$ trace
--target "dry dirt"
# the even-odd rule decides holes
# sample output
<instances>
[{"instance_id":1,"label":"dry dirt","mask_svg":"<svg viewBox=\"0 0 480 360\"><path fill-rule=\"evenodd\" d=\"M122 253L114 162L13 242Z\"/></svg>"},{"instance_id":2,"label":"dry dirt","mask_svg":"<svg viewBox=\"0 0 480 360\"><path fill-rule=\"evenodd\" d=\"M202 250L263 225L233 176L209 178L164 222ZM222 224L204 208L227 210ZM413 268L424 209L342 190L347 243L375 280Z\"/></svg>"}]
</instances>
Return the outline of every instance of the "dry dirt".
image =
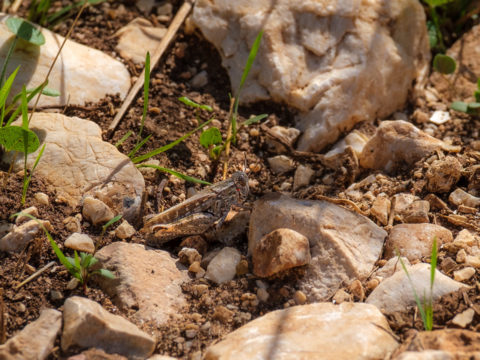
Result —
<instances>
[{"instance_id":1,"label":"dry dirt","mask_svg":"<svg viewBox=\"0 0 480 360\"><path fill-rule=\"evenodd\" d=\"M230 87L227 74L215 49L197 34L189 35L180 32L159 66L152 72L149 108L144 135L152 134L151 142L140 152L144 153L173 141L199 125L194 113L178 101L178 97L185 96L214 108L216 117L226 131ZM294 305L295 279L302 275L302 268L273 279L264 280L269 286L269 302L253 306L248 305L246 293L257 293L256 279L252 274L243 275L222 286L210 286L208 292L199 297L195 295L194 286L207 280L195 280L183 287L189 306L161 329L145 323L142 328L158 336L157 353L183 358L190 358L227 333L247 322L269 311ZM41 309L46 307L61 308L64 299L73 295L85 296L100 303L106 308L129 318L129 314L116 309L107 295L92 282L85 295L80 287L72 291L65 288L71 277L59 264L46 273L17 290L16 285L37 269L56 259L45 237L41 234L19 255L0 253L0 281L5 317L0 325L1 340L8 339L29 322L37 318ZM260 103L249 107L241 106L240 113L244 119L253 114L268 113L269 117L263 126L255 125L240 131L238 144L234 147L229 169L230 173L242 168L246 157L250 178L257 181L257 186L252 187L247 206L266 192L277 191L291 181L293 172L278 176L271 173L266 159L269 155L265 128L276 125L293 126L294 112L284 106L271 103ZM101 50L116 57L114 32L139 15L156 20L155 15L141 14L131 1L107 1L109 2L86 9L72 37L76 41ZM311 166L317 172L313 184L291 194L295 197L313 199L323 196L345 198L344 190L356 179L361 179L370 173L361 170L347 156L342 167L332 170L325 167L315 155L298 157L291 154L297 163ZM160 165L214 182L221 178L221 165L209 160L207 153L200 145L196 134L158 158ZM46 187L40 178L34 176L28 192L27 204L39 207L40 218L51 221L54 229L51 234L60 246L68 234L62 219L80 211L55 202L47 206L38 206L32 195L39 190L48 194L53 200L56 193ZM451 294L435 304L434 329L451 327L451 318L473 303L480 307L480 286L477 274L467 283L473 287L467 292ZM463 164L480 161L479 153L469 148L475 130L478 134L480 121L459 113L456 119L438 127L435 137L440 138L451 137L454 143L468 147L459 156ZM385 181L377 185L379 189L391 196L399 192L411 192L423 198L427 193L421 180L414 177L414 173L425 172L425 162L421 161L412 168L398 168L395 176L385 176ZM82 107L69 106L60 110L70 116L77 116L97 122L105 132L121 102L113 95L97 103ZM178 182L167 184L170 189L157 198L158 186L166 176L160 173L145 182L150 206L145 209L146 214L179 202L181 197L191 185ZM20 203L22 177L17 174L6 175L4 167L2 174L0 193L0 220L7 220L10 215L23 209ZM389 317L390 326L398 337L404 341L415 329L422 330L422 322L413 309L407 314L395 314ZM140 93L110 140L114 144L129 130L138 133L143 103ZM186 342L184 329L192 323L204 323L207 319L210 323L210 331L201 333L192 342ZM209 73L209 83L200 92L190 87L188 81L201 68ZM456 235L463 227L450 223L441 216L447 214L445 209L431 209L431 220L448 228ZM441 250L439 257L439 268L450 275L457 266L454 255ZM229 321L214 313L214 308L220 305L228 306L234 313L233 319ZM98 240L101 229L82 221L82 231ZM370 135L378 123L361 123L356 128ZM122 153L128 153L134 145L134 139L130 139L118 148ZM480 228L479 215L467 214L469 225ZM72 21L68 19L54 30L65 35ZM61 352L57 345L50 359L60 359L72 355ZM133 76L138 76L143 69L127 62L127 66ZM480 325L480 312L468 328L478 332ZM179 251L180 244L174 241L167 247L174 255ZM237 246L246 256L246 237L239 240ZM363 210L368 210L372 203L362 199L357 205ZM25 1L18 13L23 16L30 1ZM416 106L410 103L404 111L410 116ZM111 234L103 238L103 246L114 240ZM327 184L321 181L328 173L333 181ZM106 356L92 352L91 358L111 358ZM136 236L129 241L143 243L143 238ZM180 1L174 1L174 13L179 8ZM200 172L201 165L207 166L206 175ZM208 114L200 114L200 121L206 121ZM468 185L464 177L460 186ZM71 3L60 0L56 5ZM211 250L217 244L208 244Z\"/></svg>"}]
</instances>

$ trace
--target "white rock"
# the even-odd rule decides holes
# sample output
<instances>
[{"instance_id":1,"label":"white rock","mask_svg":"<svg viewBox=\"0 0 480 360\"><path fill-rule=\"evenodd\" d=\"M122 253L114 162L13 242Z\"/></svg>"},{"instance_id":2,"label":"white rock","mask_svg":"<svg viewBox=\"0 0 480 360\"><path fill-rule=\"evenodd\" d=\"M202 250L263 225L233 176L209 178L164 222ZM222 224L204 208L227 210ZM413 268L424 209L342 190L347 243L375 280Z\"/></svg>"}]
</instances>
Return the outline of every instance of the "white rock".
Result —
<instances>
[{"instance_id":1,"label":"white rock","mask_svg":"<svg viewBox=\"0 0 480 360\"><path fill-rule=\"evenodd\" d=\"M358 359L384 359L395 350L398 344L388 333L389 329L388 323L384 316L374 307L366 304L344 303L340 305L336 305L329 303L317 303L308 305L295 306L288 309L274 311L252 321L229 334L218 343L207 348L205 359L214 360L275 359L329 359L345 360Z\"/></svg>"},{"instance_id":2,"label":"white rock","mask_svg":"<svg viewBox=\"0 0 480 360\"><path fill-rule=\"evenodd\" d=\"M296 170L294 176L293 190L295 191L302 187L309 185L310 182L312 178L315 173L315 171L308 166L300 165L299 165Z\"/></svg>"},{"instance_id":3,"label":"white rock","mask_svg":"<svg viewBox=\"0 0 480 360\"><path fill-rule=\"evenodd\" d=\"M330 151L325 154L325 159L330 160L336 156L343 153L347 147L352 148L357 157L361 154L365 145L369 139L366 135L356 130L353 130L345 137L339 141L334 145Z\"/></svg>"},{"instance_id":4,"label":"white rock","mask_svg":"<svg viewBox=\"0 0 480 360\"><path fill-rule=\"evenodd\" d=\"M357 122L374 117L385 117L404 105L413 80L423 85L430 56L423 9L417 1L406 0L388 4L383 0L372 1L366 6L360 2L350 1L335 1L324 4L314 0L300 1L234 1L199 1L195 6L192 18L205 37L215 45L222 57L223 66L228 70L233 90L238 87L250 47L261 28L264 32L263 40L242 94L242 102L270 99L287 104L300 110L299 126L304 132L297 148L303 151L319 151L336 140L341 132L352 128Z\"/></svg>"},{"instance_id":5,"label":"white rock","mask_svg":"<svg viewBox=\"0 0 480 360\"><path fill-rule=\"evenodd\" d=\"M84 199L82 210L82 215L89 221L94 225L104 224L113 219L115 215L111 209L102 201L89 196Z\"/></svg>"},{"instance_id":6,"label":"white rock","mask_svg":"<svg viewBox=\"0 0 480 360\"><path fill-rule=\"evenodd\" d=\"M252 254L253 270L254 274L260 277L268 277L276 273L292 268L308 264L311 259L309 244L309 240L303 235L291 229L280 228L273 231L262 238L256 245Z\"/></svg>"},{"instance_id":7,"label":"white rock","mask_svg":"<svg viewBox=\"0 0 480 360\"><path fill-rule=\"evenodd\" d=\"M478 246L479 244L478 240L477 239L471 232L466 229L463 229L458 233L453 242L454 245L459 249L469 249L474 246Z\"/></svg>"},{"instance_id":8,"label":"white rock","mask_svg":"<svg viewBox=\"0 0 480 360\"><path fill-rule=\"evenodd\" d=\"M448 352L440 350L425 350L423 351L407 351L400 354L395 360L455 360L452 354Z\"/></svg>"},{"instance_id":9,"label":"white rock","mask_svg":"<svg viewBox=\"0 0 480 360\"><path fill-rule=\"evenodd\" d=\"M43 231L41 225L40 226L39 221L48 231L52 231L52 227L49 221L39 220L40 221L31 220L24 223L19 226L15 226L7 235L3 236L0 240L0 251L13 252L18 252L23 250L25 246L39 234Z\"/></svg>"},{"instance_id":10,"label":"white rock","mask_svg":"<svg viewBox=\"0 0 480 360\"><path fill-rule=\"evenodd\" d=\"M460 270L454 271L454 280L461 282L464 281L468 280L474 275L476 271L475 268L471 267L466 267Z\"/></svg>"},{"instance_id":11,"label":"white rock","mask_svg":"<svg viewBox=\"0 0 480 360\"><path fill-rule=\"evenodd\" d=\"M399 271L403 271L403 269L399 260L398 257L393 257L387 261L384 266L375 271L373 275L374 277L387 278L391 276L395 273ZM401 257L403 262L407 266L411 265L410 264L409 260L405 257Z\"/></svg>"},{"instance_id":12,"label":"white rock","mask_svg":"<svg viewBox=\"0 0 480 360\"><path fill-rule=\"evenodd\" d=\"M79 251L81 251L94 254L95 250L95 245L93 240L88 235L79 233L73 233L66 239L64 245L69 248Z\"/></svg>"},{"instance_id":13,"label":"white rock","mask_svg":"<svg viewBox=\"0 0 480 360\"><path fill-rule=\"evenodd\" d=\"M207 85L208 83L208 75L206 71L204 70L194 76L190 81L191 86L194 88L201 88Z\"/></svg>"},{"instance_id":14,"label":"white rock","mask_svg":"<svg viewBox=\"0 0 480 360\"><path fill-rule=\"evenodd\" d=\"M385 244L385 249L384 256L388 259L396 256L396 250L397 248L401 255L407 257L410 261L419 260L423 257L431 255L434 237L437 237L437 248L440 248L441 245L453 241L453 236L451 231L439 225L422 223L424 224L402 224L396 225L392 228Z\"/></svg>"},{"instance_id":15,"label":"white rock","mask_svg":"<svg viewBox=\"0 0 480 360\"><path fill-rule=\"evenodd\" d=\"M290 158L284 155L277 155L279 156L271 157L267 159L271 169L273 172L279 174L287 172L293 170L295 167L294 161Z\"/></svg>"},{"instance_id":16,"label":"white rock","mask_svg":"<svg viewBox=\"0 0 480 360\"><path fill-rule=\"evenodd\" d=\"M391 208L391 201L385 193L380 193L375 199L372 205L370 212L378 221L381 225L387 225Z\"/></svg>"},{"instance_id":17,"label":"white rock","mask_svg":"<svg viewBox=\"0 0 480 360\"><path fill-rule=\"evenodd\" d=\"M119 61L114 59L102 52L77 43L68 39L49 77L48 87L60 91L62 95L55 97L41 96L38 105L40 107L51 105L57 105L64 106L68 104L84 105L89 102L95 103L104 98L108 94L119 94L121 99L125 97L130 87L130 78L127 68ZM39 47L23 41L18 41L7 68L7 74L11 74L17 66L21 66L11 90L10 94L20 93L23 85L28 89L32 89L42 84L64 38L42 27L41 31L45 38L45 44ZM8 48L7 43L13 37L5 22L10 17L0 12L0 64L4 62Z\"/></svg>"},{"instance_id":18,"label":"white rock","mask_svg":"<svg viewBox=\"0 0 480 360\"><path fill-rule=\"evenodd\" d=\"M215 256L208 265L205 277L210 280L218 284L222 284L223 283L231 280L235 277L236 273L236 267L241 259L241 254L237 249L229 247L225 247L219 252Z\"/></svg>"},{"instance_id":19,"label":"white rock","mask_svg":"<svg viewBox=\"0 0 480 360\"><path fill-rule=\"evenodd\" d=\"M109 353L115 353L121 355L126 356L130 359L144 359L153 353L155 346L155 340L149 335L138 329L136 326L120 316L114 315L103 309L101 305L91 300L81 297L75 296L67 299L64 304L63 317L64 321L63 330L61 341L61 347L64 352L73 346L83 348L98 347Z\"/></svg>"},{"instance_id":20,"label":"white rock","mask_svg":"<svg viewBox=\"0 0 480 360\"><path fill-rule=\"evenodd\" d=\"M151 22L143 18L135 18L135 19L115 33L115 37L118 37L118 42L115 48L122 58L132 61L137 64L143 64L148 50L151 56L166 33L167 29L166 28L154 27Z\"/></svg>"},{"instance_id":21,"label":"white rock","mask_svg":"<svg viewBox=\"0 0 480 360\"><path fill-rule=\"evenodd\" d=\"M31 215L37 218L39 217L38 210L35 206L31 206L31 207L24 209L20 212ZM27 216L20 215L15 218L15 223L17 226L27 221L31 220L31 218Z\"/></svg>"},{"instance_id":22,"label":"white rock","mask_svg":"<svg viewBox=\"0 0 480 360\"><path fill-rule=\"evenodd\" d=\"M474 309L470 308L458 314L452 319L452 324L456 325L460 327L464 328L470 324L473 320L475 313Z\"/></svg>"},{"instance_id":23,"label":"white rock","mask_svg":"<svg viewBox=\"0 0 480 360\"><path fill-rule=\"evenodd\" d=\"M38 134L46 148L35 172L49 184L54 186L58 194L67 199L70 206L74 208L79 204L83 196L91 195L101 200L117 213L122 213L125 220L130 220L138 214L145 185L143 177L127 156L120 153L115 146L102 140L102 133L100 127L93 122L76 118L53 113L34 113L29 127ZM31 168L38 154L38 150L28 156L27 166ZM23 159L17 157L13 170L18 171L23 170ZM12 160L12 156L6 155L2 159L9 164Z\"/></svg>"},{"instance_id":24,"label":"white rock","mask_svg":"<svg viewBox=\"0 0 480 360\"><path fill-rule=\"evenodd\" d=\"M96 278L103 290L115 298L116 305L122 308L137 310L134 314L135 318L142 322L153 321L159 326L167 322L170 315L174 314L186 303L181 288L182 283L189 280L186 269L172 258L168 252L146 248L139 244L131 244L120 242L116 242L102 248L95 254L104 267L114 271L116 276L115 281L101 277Z\"/></svg>"},{"instance_id":25,"label":"white rock","mask_svg":"<svg viewBox=\"0 0 480 360\"><path fill-rule=\"evenodd\" d=\"M459 206L459 205L463 205L474 208L480 206L480 198L474 196L470 194L459 188L456 189L456 190L452 192L449 196L449 201L453 204Z\"/></svg>"},{"instance_id":26,"label":"white rock","mask_svg":"<svg viewBox=\"0 0 480 360\"><path fill-rule=\"evenodd\" d=\"M415 306L415 299L413 291L408 278L404 271L398 271L394 274L380 283L367 298L366 303L377 306L383 313L390 314L396 312L407 312L409 307ZM417 294L423 300L423 294L428 297L430 293L430 264L420 263L415 265L407 267L407 269ZM433 287L432 299L435 301L442 296L466 287L465 285L454 280L444 275L439 271L435 269L435 279Z\"/></svg>"},{"instance_id":27,"label":"white rock","mask_svg":"<svg viewBox=\"0 0 480 360\"><path fill-rule=\"evenodd\" d=\"M62 322L62 313L53 309L46 309L41 311L40 315L38 319L30 323L22 330L4 344L0 346L0 358L11 360L25 360L29 359L42 360L47 358L53 349L55 340L61 330Z\"/></svg>"},{"instance_id":28,"label":"white rock","mask_svg":"<svg viewBox=\"0 0 480 360\"><path fill-rule=\"evenodd\" d=\"M449 112L445 111L443 111L437 110L439 111L435 111L431 116L429 120L437 125L440 125L445 123L449 121L450 120L450 116Z\"/></svg>"},{"instance_id":29,"label":"white rock","mask_svg":"<svg viewBox=\"0 0 480 360\"><path fill-rule=\"evenodd\" d=\"M132 237L136 232L135 228L131 225L125 220L123 220L121 224L115 229L115 236L121 239L128 239Z\"/></svg>"},{"instance_id":30,"label":"white rock","mask_svg":"<svg viewBox=\"0 0 480 360\"><path fill-rule=\"evenodd\" d=\"M263 236L279 228L288 228L297 232L308 238L310 242L311 262L307 267L305 277L298 281L299 290L303 291L311 301L324 301L333 295L343 283L348 283L356 279L364 280L369 275L381 253L386 232L380 228L367 218L336 205L325 201L296 200L283 195L273 193L267 195L255 202L250 222L249 233L249 253L252 253L256 245Z\"/></svg>"},{"instance_id":31,"label":"white rock","mask_svg":"<svg viewBox=\"0 0 480 360\"><path fill-rule=\"evenodd\" d=\"M42 192L38 192L34 194L34 197L37 202L43 205L48 206L49 204L49 199L48 195Z\"/></svg>"},{"instance_id":32,"label":"white rock","mask_svg":"<svg viewBox=\"0 0 480 360\"><path fill-rule=\"evenodd\" d=\"M459 148L448 145L442 141L428 135L410 123L399 120L394 121L383 121L372 138L366 144L359 158L360 164L363 168L383 170L389 172L396 170L397 166L403 164L411 165L436 150L442 149L446 151L459 151Z\"/></svg>"}]
</instances>

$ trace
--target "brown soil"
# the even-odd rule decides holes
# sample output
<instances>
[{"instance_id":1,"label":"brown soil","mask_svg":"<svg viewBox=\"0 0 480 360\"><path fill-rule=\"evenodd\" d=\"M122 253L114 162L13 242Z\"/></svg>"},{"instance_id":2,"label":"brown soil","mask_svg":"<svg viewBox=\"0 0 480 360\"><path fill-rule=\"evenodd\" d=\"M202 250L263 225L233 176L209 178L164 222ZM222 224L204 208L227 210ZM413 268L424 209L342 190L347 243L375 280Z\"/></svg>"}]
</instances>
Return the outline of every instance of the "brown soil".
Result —
<instances>
[{"instance_id":1,"label":"brown soil","mask_svg":"<svg viewBox=\"0 0 480 360\"><path fill-rule=\"evenodd\" d=\"M178 101L178 97L183 96L213 107L224 132L228 113L230 85L226 71L220 66L221 60L215 49L197 34L187 35L181 31L159 66L151 74L149 109L143 136L152 135L151 140L139 154L145 153L171 142L199 125L194 112ZM150 324L142 325L145 330L152 331L158 338L156 353L183 358L195 357L214 341L249 321L269 311L294 305L295 279L302 275L302 268L277 278L264 280L269 286L270 297L267 303L249 304L249 295L257 292L257 279L249 273L221 286L209 285L209 290L201 296L195 295L195 286L207 280L195 280L183 287L189 306L163 327L156 328ZM73 290L65 289L71 277L58 262L46 238L41 234L19 254L0 253L0 285L6 317L4 324L0 324L0 339L9 338L31 321L37 318L42 308L61 308L65 298L74 295L86 296L100 303L106 308L129 318L129 314L116 309L107 295L92 282L86 293L79 287ZM0 220L9 220L10 215L32 205L38 206L40 218L51 222L53 227L52 236L61 247L69 233L62 220L81 211L55 202L55 193L45 185L39 177L34 176L29 189L25 207L20 205L22 174L11 174L0 190ZM136 17L141 16L156 20L153 14L142 14L129 0L111 1L88 8L83 15L72 37L76 41L101 50L116 57L114 33ZM229 169L230 173L243 168L245 156L249 169L249 177L258 183L252 189L247 206L267 191L279 191L294 174L272 175L266 160L269 155L265 132L260 125L254 125L245 130L240 130L238 145L234 146ZM363 178L370 173L361 170L346 156L343 166L328 170L314 155L294 158L297 164L310 165L316 172L314 183L292 194L296 198L314 199L324 196L335 198L346 198L345 191L354 180ZM220 180L222 167L209 160L196 134L158 158L160 165L212 182ZM467 146L467 150L458 156L465 167L479 160L479 153L469 149L473 132L480 128L480 120L459 114L458 118L438 127L435 136L441 139L449 136L455 144ZM451 294L435 304L435 328L452 327L451 319L473 303L480 307L480 287L476 275L468 283L473 286L468 292ZM422 177L414 176L418 172L424 173L427 167L421 160L413 169L399 168L395 176L385 176L383 181L376 184L378 191L393 195L400 192L411 192L423 198L427 194ZM62 110L66 115L77 116L97 122L106 131L121 103L118 97L112 96L97 103L81 107L69 106ZM156 194L160 180L169 178L160 173L145 180L148 194L146 213L152 213L163 207L167 208L180 201L180 196L192 185L179 182L169 183L170 192L164 191L159 202ZM253 114L268 113L269 117L263 126L271 127L277 125L293 126L294 112L282 105L264 102L249 107L241 106L240 113L244 119ZM114 144L130 130L138 133L144 98L139 94L111 139L103 137ZM389 316L389 323L396 335L403 340L415 329L422 330L422 324L417 313L413 311L409 313ZM462 228L445 220L446 210L432 208L430 220L449 228L456 235ZM190 87L188 81L197 72L204 69L209 74L209 83L200 92ZM439 269L452 276L452 261L456 267L455 254L440 252ZM56 265L38 278L17 289L17 285L29 275L54 260ZM207 320L211 325L191 341L185 338L185 329L194 324L204 324ZM101 230L83 220L81 224L83 232L98 240ZM39 205L32 195L40 191L47 193L52 201L49 206ZM214 314L220 304L233 311L232 319L225 319ZM120 152L127 153L134 147L135 139L131 137L119 147ZM471 228L480 227L479 214L466 214ZM71 18L53 29L65 36L72 21ZM358 124L357 129L370 134L378 122ZM132 76L138 76L143 68L126 62ZM69 357L57 347L50 358L59 359ZM480 325L478 313L468 328L477 331ZM369 209L372 203L364 199L356 204L363 210ZM174 242L167 248L175 255L179 251L179 242ZM236 245L246 255L246 237ZM29 1L24 1L18 15L25 15ZM113 235L107 235L102 241L104 246L114 240ZM200 113L200 121L207 121L209 114ZM181 1L173 1L175 14ZM133 237L132 242L143 242L142 237ZM328 174L334 182L321 181ZM464 177L460 186L468 186L468 180ZM58 1L56 5L66 5L71 1ZM413 103L405 111L411 116ZM217 244L209 244L211 249Z\"/></svg>"}]
</instances>

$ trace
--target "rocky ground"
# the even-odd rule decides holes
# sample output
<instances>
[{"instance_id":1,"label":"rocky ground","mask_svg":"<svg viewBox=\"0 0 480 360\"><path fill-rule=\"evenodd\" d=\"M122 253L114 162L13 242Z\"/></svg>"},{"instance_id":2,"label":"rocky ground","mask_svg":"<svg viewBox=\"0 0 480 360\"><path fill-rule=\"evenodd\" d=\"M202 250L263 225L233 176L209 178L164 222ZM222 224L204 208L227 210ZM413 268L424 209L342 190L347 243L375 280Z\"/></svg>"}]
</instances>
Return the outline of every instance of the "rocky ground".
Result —
<instances>
[{"instance_id":1,"label":"rocky ground","mask_svg":"<svg viewBox=\"0 0 480 360\"><path fill-rule=\"evenodd\" d=\"M80 105L69 105L66 99L39 104L45 114L32 117L31 128L46 129L42 139L50 144L42 161L51 163L34 173L25 205L21 205L22 159L16 158L12 173L7 170L12 158L4 153L0 195L0 285L1 291L0 352L21 360L42 353L42 358L70 359L176 358L188 359L251 358L261 352L268 359L284 352L297 355L310 350L316 359L324 348L331 349L326 358L385 358L422 359L431 356L460 359L478 356L480 305L478 270L480 266L480 146L478 117L448 110L453 95L444 77L434 74L426 78L422 91L410 91L409 101L379 119L357 122L344 141L314 153L295 127L295 117L304 110L267 100L240 106L240 121L262 113L269 114L264 122L240 129L229 160L228 176L239 170L247 171L250 191L244 208L234 206L223 227L216 232L166 242L154 250L145 246L148 236L141 232L143 217L181 203L201 187L149 168L137 171L131 162L117 169L137 142L133 136L115 148L107 143L116 144L128 131L139 132L143 105L143 95L139 93L114 133L107 131L130 86L140 75L144 64L133 56L135 49L121 49L117 31L141 16L155 26L146 26L151 38L162 37L182 3L177 1L155 3L126 1L108 1L86 10L70 38L117 59L126 69L87 85L100 92L105 85L108 96ZM225 132L228 126L230 81L218 51L188 19L151 75L149 106L143 135L153 135L139 156L172 142L210 118L211 113L194 111L177 100L181 95L213 108L213 124ZM212 161L196 133L172 149L147 161L213 183L222 180L223 161ZM68 256L74 250L93 252L104 268L114 271L116 280L93 276L86 289L75 282L56 257L37 223L9 217L30 207ZM464 48L472 51L455 76L456 95L467 99L480 72L474 44L478 44L478 28L472 28L449 51L459 59ZM436 277L433 289L433 332L425 332L410 284L395 254L400 252L419 295L430 292L430 258L434 236L439 246ZM102 225L119 212L125 217L102 233ZM73 19L67 19L52 30L65 36ZM103 70L97 53L89 66L108 72L108 58ZM99 186L113 172L114 186ZM46 270L23 285L23 281L46 266ZM26 16L28 0L18 10L19 16ZM85 234L89 239L70 238L73 233ZM71 2L59 0L53 5L58 8ZM73 55L86 63L88 55ZM111 88L119 89L118 94L109 94ZM73 116L93 122L78 122Z\"/></svg>"}]
</instances>

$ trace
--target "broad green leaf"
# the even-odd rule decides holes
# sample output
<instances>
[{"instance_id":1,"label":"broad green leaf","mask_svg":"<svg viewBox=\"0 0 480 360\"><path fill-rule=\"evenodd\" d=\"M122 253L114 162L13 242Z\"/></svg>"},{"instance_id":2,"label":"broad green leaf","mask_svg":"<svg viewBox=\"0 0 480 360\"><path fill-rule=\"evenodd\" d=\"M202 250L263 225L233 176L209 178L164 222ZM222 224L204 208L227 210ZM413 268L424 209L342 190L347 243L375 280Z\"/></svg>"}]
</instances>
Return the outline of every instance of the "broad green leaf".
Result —
<instances>
[{"instance_id":1,"label":"broad green leaf","mask_svg":"<svg viewBox=\"0 0 480 360\"><path fill-rule=\"evenodd\" d=\"M35 45L40 46L45 43L45 39L41 31L36 28L33 24L21 18L9 17L6 22L6 24L9 30L18 37Z\"/></svg>"},{"instance_id":2,"label":"broad green leaf","mask_svg":"<svg viewBox=\"0 0 480 360\"><path fill-rule=\"evenodd\" d=\"M207 185L211 185L211 183L195 178L189 176L173 170L166 168L161 167L157 165L149 164L140 164L135 166L137 166L137 168L146 167L156 169L163 172L171 174L177 177L186 181Z\"/></svg>"},{"instance_id":3,"label":"broad green leaf","mask_svg":"<svg viewBox=\"0 0 480 360\"><path fill-rule=\"evenodd\" d=\"M94 271L93 274L98 274L104 277L111 279L115 279L115 275L110 271L106 269L101 269Z\"/></svg>"},{"instance_id":4,"label":"broad green leaf","mask_svg":"<svg viewBox=\"0 0 480 360\"><path fill-rule=\"evenodd\" d=\"M243 126L248 126L251 124L260 122L260 121L269 116L266 114L261 114L250 118L242 123Z\"/></svg>"},{"instance_id":5,"label":"broad green leaf","mask_svg":"<svg viewBox=\"0 0 480 360\"><path fill-rule=\"evenodd\" d=\"M11 151L16 151L24 153L25 148L25 141L24 135L28 140L27 154L31 153L35 151L39 148L40 143L38 137L34 132L30 130L26 130L21 127L17 126L7 126L0 129L0 144L4 146L6 150Z\"/></svg>"},{"instance_id":6,"label":"broad green leaf","mask_svg":"<svg viewBox=\"0 0 480 360\"><path fill-rule=\"evenodd\" d=\"M214 110L210 107L211 106L199 104L193 101L186 97L181 97L177 99L189 107L198 108L211 112Z\"/></svg>"},{"instance_id":7,"label":"broad green leaf","mask_svg":"<svg viewBox=\"0 0 480 360\"><path fill-rule=\"evenodd\" d=\"M437 54L434 59L433 62L433 66L435 70L443 74L451 74L455 71L456 67L456 63L454 59L447 55L441 54Z\"/></svg>"},{"instance_id":8,"label":"broad green leaf","mask_svg":"<svg viewBox=\"0 0 480 360\"><path fill-rule=\"evenodd\" d=\"M468 111L468 104L464 102L458 101L451 103L450 108L457 111L467 113Z\"/></svg>"},{"instance_id":9,"label":"broad green leaf","mask_svg":"<svg viewBox=\"0 0 480 360\"><path fill-rule=\"evenodd\" d=\"M212 145L216 145L222 142L222 137L221 133L219 129L215 127L213 127L208 129L203 132L202 133L200 137L200 144L206 148L208 148Z\"/></svg>"}]
</instances>

